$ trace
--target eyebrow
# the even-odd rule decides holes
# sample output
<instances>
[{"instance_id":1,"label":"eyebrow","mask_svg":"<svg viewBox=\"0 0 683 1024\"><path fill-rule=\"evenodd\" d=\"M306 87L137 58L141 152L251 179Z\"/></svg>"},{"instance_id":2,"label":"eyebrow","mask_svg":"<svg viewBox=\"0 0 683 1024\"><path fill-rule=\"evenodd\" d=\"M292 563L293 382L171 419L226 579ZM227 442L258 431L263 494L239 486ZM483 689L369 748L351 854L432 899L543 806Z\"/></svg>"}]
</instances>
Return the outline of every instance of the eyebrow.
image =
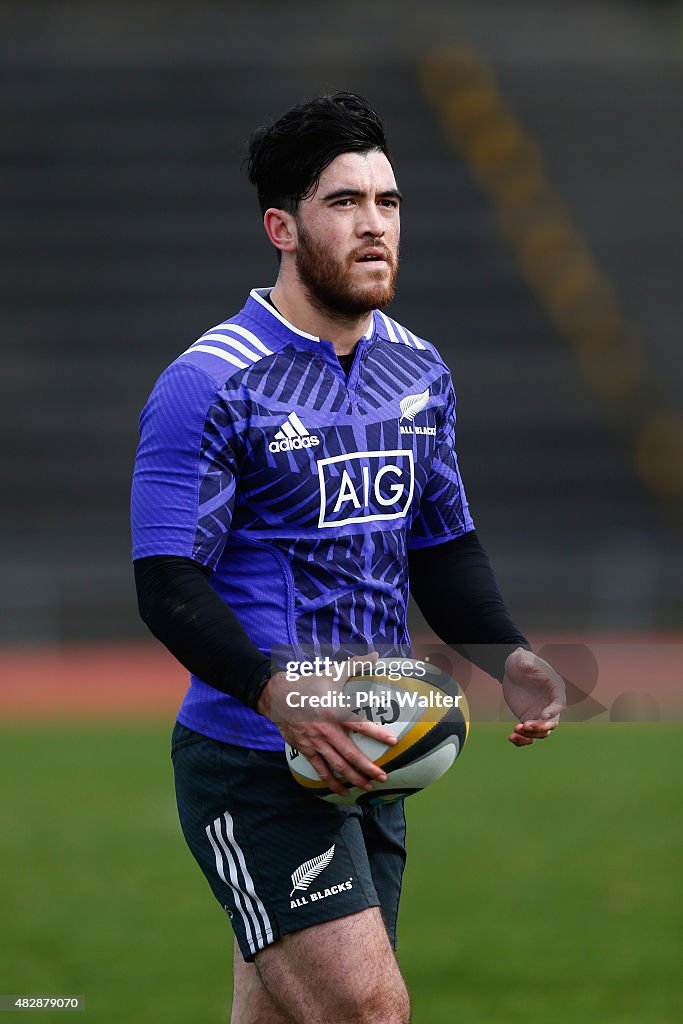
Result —
<instances>
[{"instance_id":1,"label":"eyebrow","mask_svg":"<svg viewBox=\"0 0 683 1024\"><path fill-rule=\"evenodd\" d=\"M368 193L356 188L347 187L343 187L326 194L320 198L322 201L326 201L354 196L362 197ZM377 197L382 199L391 198L396 198L400 203L403 199L403 195L398 188L385 189L381 192L377 193Z\"/></svg>"}]
</instances>

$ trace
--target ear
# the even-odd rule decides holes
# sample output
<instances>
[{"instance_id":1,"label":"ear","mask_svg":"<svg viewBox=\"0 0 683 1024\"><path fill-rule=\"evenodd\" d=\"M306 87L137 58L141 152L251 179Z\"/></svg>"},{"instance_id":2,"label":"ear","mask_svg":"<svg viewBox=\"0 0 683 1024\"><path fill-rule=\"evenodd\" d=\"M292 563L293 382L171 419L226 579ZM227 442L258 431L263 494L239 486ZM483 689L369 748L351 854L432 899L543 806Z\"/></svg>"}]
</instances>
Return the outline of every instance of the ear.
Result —
<instances>
[{"instance_id":1,"label":"ear","mask_svg":"<svg viewBox=\"0 0 683 1024\"><path fill-rule=\"evenodd\" d=\"M294 216L283 210L275 208L268 208L264 215L264 227L270 241L278 249L283 252L295 252L297 248L297 230Z\"/></svg>"}]
</instances>

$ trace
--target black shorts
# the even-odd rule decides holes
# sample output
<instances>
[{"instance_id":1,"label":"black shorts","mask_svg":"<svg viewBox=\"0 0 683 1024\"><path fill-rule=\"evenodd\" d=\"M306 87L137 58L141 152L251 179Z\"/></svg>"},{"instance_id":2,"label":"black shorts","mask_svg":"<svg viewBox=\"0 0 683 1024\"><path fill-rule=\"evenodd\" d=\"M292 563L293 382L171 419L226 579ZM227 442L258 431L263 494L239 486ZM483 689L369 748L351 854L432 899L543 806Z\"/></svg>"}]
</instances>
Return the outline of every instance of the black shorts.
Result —
<instances>
[{"instance_id":1,"label":"black shorts","mask_svg":"<svg viewBox=\"0 0 683 1024\"><path fill-rule=\"evenodd\" d=\"M406 858L404 800L366 808L337 806L310 794L294 781L282 752L266 751L220 743L177 723L171 741L179 816L184 836L218 900L230 917L243 957L248 961L259 951L283 935L379 905L392 946L396 948L396 931L402 876Z\"/></svg>"}]
</instances>

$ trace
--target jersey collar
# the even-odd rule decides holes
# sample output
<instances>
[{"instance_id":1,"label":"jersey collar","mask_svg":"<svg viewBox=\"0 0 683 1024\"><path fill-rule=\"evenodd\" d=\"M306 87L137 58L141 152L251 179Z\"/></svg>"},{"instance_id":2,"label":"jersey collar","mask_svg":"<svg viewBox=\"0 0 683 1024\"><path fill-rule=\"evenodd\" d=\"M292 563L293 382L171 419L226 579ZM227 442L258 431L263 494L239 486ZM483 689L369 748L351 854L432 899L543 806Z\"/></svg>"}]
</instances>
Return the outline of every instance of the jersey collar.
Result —
<instances>
[{"instance_id":1,"label":"jersey collar","mask_svg":"<svg viewBox=\"0 0 683 1024\"><path fill-rule=\"evenodd\" d=\"M251 291L247 305L247 309L250 315L281 337L288 332L298 337L319 345L323 339L298 329L279 313L267 298L272 289L272 287L256 288ZM363 341L371 338L375 330L376 312L372 319L369 329L363 337Z\"/></svg>"}]
</instances>

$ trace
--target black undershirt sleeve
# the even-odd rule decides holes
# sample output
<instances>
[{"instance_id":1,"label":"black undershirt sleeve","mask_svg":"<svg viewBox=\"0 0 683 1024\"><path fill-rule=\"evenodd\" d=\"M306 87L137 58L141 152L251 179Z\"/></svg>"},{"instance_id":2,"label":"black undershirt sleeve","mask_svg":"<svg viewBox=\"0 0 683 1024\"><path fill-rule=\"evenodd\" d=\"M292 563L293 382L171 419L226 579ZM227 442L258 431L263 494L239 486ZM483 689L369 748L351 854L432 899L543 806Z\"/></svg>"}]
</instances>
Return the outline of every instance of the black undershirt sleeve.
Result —
<instances>
[{"instance_id":1,"label":"black undershirt sleeve","mask_svg":"<svg viewBox=\"0 0 683 1024\"><path fill-rule=\"evenodd\" d=\"M250 640L234 612L215 592L209 582L210 570L189 558L161 555L135 560L134 567L140 615L151 631L188 670L208 684L255 709L263 689L275 668ZM440 639L496 678L503 679L505 657L519 646L530 646L507 612L489 561L474 532L450 542L409 552L410 589L429 626Z\"/></svg>"},{"instance_id":2,"label":"black undershirt sleeve","mask_svg":"<svg viewBox=\"0 0 683 1024\"><path fill-rule=\"evenodd\" d=\"M236 698L254 709L269 678L274 670L270 662L250 640L234 612L215 592L209 582L210 570L188 558L161 555L138 559L133 563L140 615L153 634L161 641L186 669L211 686Z\"/></svg>"},{"instance_id":3,"label":"black undershirt sleeve","mask_svg":"<svg viewBox=\"0 0 683 1024\"><path fill-rule=\"evenodd\" d=\"M518 647L531 647L508 613L487 554L481 545L475 532L471 531L458 538L434 546L412 550L409 555L410 590L429 626L439 638L473 663L501 681L507 656Z\"/></svg>"}]
</instances>

